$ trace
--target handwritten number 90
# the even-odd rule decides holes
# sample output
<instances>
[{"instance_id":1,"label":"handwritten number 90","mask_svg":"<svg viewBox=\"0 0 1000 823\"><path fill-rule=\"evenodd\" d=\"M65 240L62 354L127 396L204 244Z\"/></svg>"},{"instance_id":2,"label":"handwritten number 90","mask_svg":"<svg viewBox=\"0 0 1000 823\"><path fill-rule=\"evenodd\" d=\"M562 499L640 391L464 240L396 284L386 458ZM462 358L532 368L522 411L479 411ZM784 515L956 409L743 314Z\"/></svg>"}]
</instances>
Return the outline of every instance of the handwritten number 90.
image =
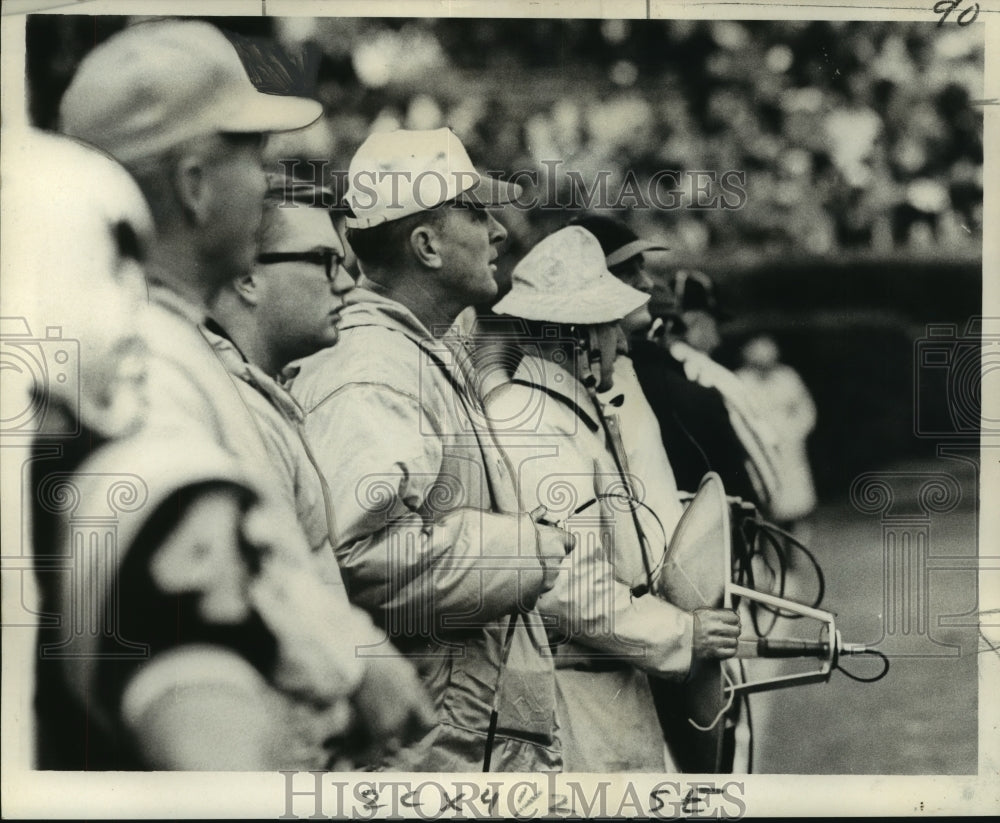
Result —
<instances>
[{"instance_id":1,"label":"handwritten number 90","mask_svg":"<svg viewBox=\"0 0 1000 823\"><path fill-rule=\"evenodd\" d=\"M962 0L939 0L935 4L933 8L934 13L940 15L937 26L940 27L945 23L951 12L961 5ZM957 16L956 21L960 26L965 26L972 23L976 20L980 8L978 2L963 9Z\"/></svg>"}]
</instances>

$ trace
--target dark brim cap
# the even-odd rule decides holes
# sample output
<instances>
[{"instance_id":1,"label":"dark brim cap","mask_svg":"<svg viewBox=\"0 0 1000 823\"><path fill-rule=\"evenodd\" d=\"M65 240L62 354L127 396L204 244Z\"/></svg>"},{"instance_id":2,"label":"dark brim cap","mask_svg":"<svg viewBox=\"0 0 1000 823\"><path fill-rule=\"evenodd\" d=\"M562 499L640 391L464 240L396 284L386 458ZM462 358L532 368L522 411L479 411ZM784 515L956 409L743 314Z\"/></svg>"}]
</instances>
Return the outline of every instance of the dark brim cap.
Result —
<instances>
[{"instance_id":1,"label":"dark brim cap","mask_svg":"<svg viewBox=\"0 0 1000 823\"><path fill-rule=\"evenodd\" d=\"M652 241L640 239L637 239L625 245L606 255L606 263L609 268L620 264L646 251L670 251L669 247L663 245Z\"/></svg>"},{"instance_id":2,"label":"dark brim cap","mask_svg":"<svg viewBox=\"0 0 1000 823\"><path fill-rule=\"evenodd\" d=\"M618 265L646 251L669 251L669 247L652 241L640 239L636 233L623 221L602 215L585 215L573 218L568 224L583 227L597 238L606 256L606 265L610 268Z\"/></svg>"}]
</instances>

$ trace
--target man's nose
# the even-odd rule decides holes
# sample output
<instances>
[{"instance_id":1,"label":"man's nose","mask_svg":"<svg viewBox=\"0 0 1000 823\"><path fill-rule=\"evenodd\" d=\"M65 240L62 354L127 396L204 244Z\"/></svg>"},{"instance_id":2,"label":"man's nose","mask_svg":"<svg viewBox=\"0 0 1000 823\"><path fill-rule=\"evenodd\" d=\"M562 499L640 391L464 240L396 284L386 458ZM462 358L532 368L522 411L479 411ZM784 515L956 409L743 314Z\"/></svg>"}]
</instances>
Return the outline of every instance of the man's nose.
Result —
<instances>
[{"instance_id":1,"label":"man's nose","mask_svg":"<svg viewBox=\"0 0 1000 823\"><path fill-rule=\"evenodd\" d=\"M355 288L355 282L353 278L343 266L338 264L336 267L333 279L331 285L331 291L336 295L343 295Z\"/></svg>"},{"instance_id":2,"label":"man's nose","mask_svg":"<svg viewBox=\"0 0 1000 823\"><path fill-rule=\"evenodd\" d=\"M655 284L653 280L645 269L640 269L636 287L638 290L648 294L652 294Z\"/></svg>"},{"instance_id":3,"label":"man's nose","mask_svg":"<svg viewBox=\"0 0 1000 823\"><path fill-rule=\"evenodd\" d=\"M490 213L488 213L489 227L489 236L491 244L497 244L502 242L507 238L508 233L504 226Z\"/></svg>"}]
</instances>

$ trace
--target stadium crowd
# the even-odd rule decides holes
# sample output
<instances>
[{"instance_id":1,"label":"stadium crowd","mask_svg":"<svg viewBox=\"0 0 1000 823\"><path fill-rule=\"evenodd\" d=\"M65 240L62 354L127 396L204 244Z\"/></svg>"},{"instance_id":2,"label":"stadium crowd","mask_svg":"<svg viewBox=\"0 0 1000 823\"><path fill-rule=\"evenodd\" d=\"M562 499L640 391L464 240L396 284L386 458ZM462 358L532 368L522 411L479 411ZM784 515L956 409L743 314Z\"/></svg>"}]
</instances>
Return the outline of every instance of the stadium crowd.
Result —
<instances>
[{"instance_id":1,"label":"stadium crowd","mask_svg":"<svg viewBox=\"0 0 1000 823\"><path fill-rule=\"evenodd\" d=\"M576 171L589 191L599 173L607 173L612 200L629 172L645 187L660 170L744 172L748 196L739 209L692 209L690 183L668 220L624 197L619 204L636 232L666 241L677 252L705 266L706 255L722 260L844 254L977 255L982 234L983 151L980 119L969 103L984 96L982 26L937 28L934 22L541 20L262 18L218 23L245 33L255 44L272 35L297 59L265 78L270 91L311 90L329 114L305 136L274 145L283 156L330 159L329 172L345 170L352 154L372 129L453 127L472 153L502 172L536 171L539 191L548 191L550 173L557 193L549 201L586 209L586 195L565 174ZM37 22L38 125L53 127L56 111L43 103L67 85L77 58L94 43L90 18ZM514 214L512 246L521 253L567 219L563 208ZM57 60L47 56L53 43L61 49Z\"/></svg>"}]
</instances>

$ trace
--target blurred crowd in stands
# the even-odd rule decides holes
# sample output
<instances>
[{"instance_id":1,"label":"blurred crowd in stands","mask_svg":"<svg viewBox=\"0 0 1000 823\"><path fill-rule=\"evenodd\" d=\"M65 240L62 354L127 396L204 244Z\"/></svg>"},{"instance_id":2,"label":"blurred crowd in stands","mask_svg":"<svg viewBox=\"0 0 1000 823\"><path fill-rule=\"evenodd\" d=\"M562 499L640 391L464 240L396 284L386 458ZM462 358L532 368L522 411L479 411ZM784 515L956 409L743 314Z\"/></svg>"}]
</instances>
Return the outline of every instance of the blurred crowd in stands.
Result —
<instances>
[{"instance_id":1,"label":"blurred crowd in stands","mask_svg":"<svg viewBox=\"0 0 1000 823\"><path fill-rule=\"evenodd\" d=\"M559 203L568 203L574 193L565 172L576 171L589 190L605 171L612 199L630 171L643 186L659 170L745 172L746 205L736 210L692 208L690 184L668 216L622 197L632 228L669 244L680 257L707 264L706 258L837 255L845 253L973 258L981 247L983 154L981 110L969 103L983 96L983 26L939 28L930 22L524 20L305 18L264 19L228 18L219 24L251 39L274 34L292 56L287 77L270 78L277 91L313 92L326 106L327 117L307 132L276 143L276 156L333 159L329 169L346 169L348 159L371 129L453 127L475 157L487 158L491 168L539 173L538 190L557 191ZM74 70L73 49L89 49L95 34L66 21L38 21L36 62L56 43L62 54L49 68L48 81L57 88ZM566 219L565 211L527 209L509 217L512 241L526 248ZM43 100L36 108L37 125L48 126ZM560 161L555 181L546 179L554 161ZM55 40L42 27L63 26Z\"/></svg>"}]
</instances>

